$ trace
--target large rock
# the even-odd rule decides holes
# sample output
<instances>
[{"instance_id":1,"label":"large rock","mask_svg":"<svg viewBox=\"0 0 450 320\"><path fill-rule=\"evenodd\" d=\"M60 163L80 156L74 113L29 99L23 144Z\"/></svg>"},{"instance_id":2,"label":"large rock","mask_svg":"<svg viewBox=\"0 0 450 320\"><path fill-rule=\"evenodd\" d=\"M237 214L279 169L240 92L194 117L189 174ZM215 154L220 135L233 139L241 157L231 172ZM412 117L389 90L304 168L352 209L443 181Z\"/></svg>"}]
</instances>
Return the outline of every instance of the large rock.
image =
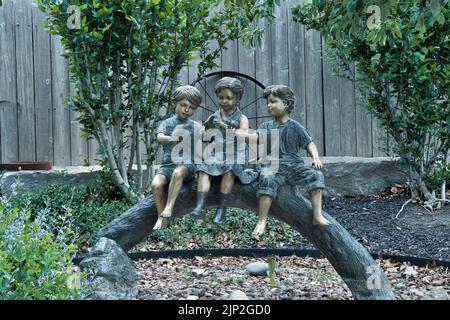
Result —
<instances>
[{"instance_id":1,"label":"large rock","mask_svg":"<svg viewBox=\"0 0 450 320\"><path fill-rule=\"evenodd\" d=\"M93 247L88 249L88 253L85 258L81 261L80 266L83 270L93 273L93 278L90 282L89 291L85 299L96 300L126 300L135 299L138 293L137 280L137 273L131 260L123 250L116 242L110 239L103 237Z\"/></svg>"},{"instance_id":2,"label":"large rock","mask_svg":"<svg viewBox=\"0 0 450 320\"><path fill-rule=\"evenodd\" d=\"M324 192L324 196L338 195L367 195L377 193L397 183L404 183L407 179L406 175L397 168L395 161L388 157L365 158L361 157L322 157L321 159L324 165L323 172L325 180L326 188ZM55 168L50 171L32 171L12 172L6 172L3 176L0 181L1 192L5 194L11 194L12 188L18 177L23 184L24 191L27 191L51 184L60 184L64 183L72 185L91 184L96 176L92 173L102 169L98 166L86 167L75 167ZM311 158L305 157L305 163L311 166ZM154 166L154 171L159 166Z\"/></svg>"},{"instance_id":3,"label":"large rock","mask_svg":"<svg viewBox=\"0 0 450 320\"><path fill-rule=\"evenodd\" d=\"M8 195L12 193L19 181L20 183L22 191L27 192L45 186L55 184L86 185L90 185L95 179L95 174L101 170L101 166L93 166L89 167L81 166L75 166L71 167L55 167L51 170L45 171L17 171L5 172L1 178L0 182L1 192Z\"/></svg>"},{"instance_id":4,"label":"large rock","mask_svg":"<svg viewBox=\"0 0 450 320\"><path fill-rule=\"evenodd\" d=\"M92 185L98 175L102 170L102 166L69 166L65 167L55 167L51 170L23 171L6 171L2 176L0 171L0 192L6 195L11 195L17 184L19 181L21 186L21 191L26 192L45 186L57 184L65 184L73 186L80 185ZM132 171L132 175L137 175L136 165Z\"/></svg>"},{"instance_id":5,"label":"large rock","mask_svg":"<svg viewBox=\"0 0 450 320\"><path fill-rule=\"evenodd\" d=\"M322 157L323 168L322 171L324 175L326 188L324 194L325 196L330 195L335 195L339 196L348 195L370 195L380 192L397 183L399 184L407 181L407 176L396 166L396 160L388 157L377 157L373 158L355 157ZM307 157L304 162L311 166L311 158Z\"/></svg>"}]
</instances>

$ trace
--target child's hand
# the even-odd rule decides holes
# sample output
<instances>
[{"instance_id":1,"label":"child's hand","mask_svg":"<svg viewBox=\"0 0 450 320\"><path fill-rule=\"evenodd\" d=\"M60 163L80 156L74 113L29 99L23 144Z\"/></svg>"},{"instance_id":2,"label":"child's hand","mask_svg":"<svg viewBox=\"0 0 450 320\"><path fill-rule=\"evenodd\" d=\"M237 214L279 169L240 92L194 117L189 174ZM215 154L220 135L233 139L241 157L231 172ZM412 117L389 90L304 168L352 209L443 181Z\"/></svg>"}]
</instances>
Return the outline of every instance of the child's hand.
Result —
<instances>
[{"instance_id":1,"label":"child's hand","mask_svg":"<svg viewBox=\"0 0 450 320\"><path fill-rule=\"evenodd\" d=\"M217 124L225 130L229 129L229 126L225 123L221 121L217 121Z\"/></svg>"},{"instance_id":2,"label":"child's hand","mask_svg":"<svg viewBox=\"0 0 450 320\"><path fill-rule=\"evenodd\" d=\"M312 166L316 167L317 169L321 169L323 166L319 158L313 158L312 162Z\"/></svg>"},{"instance_id":3,"label":"child's hand","mask_svg":"<svg viewBox=\"0 0 450 320\"><path fill-rule=\"evenodd\" d=\"M206 121L205 120L204 126L206 130L214 128L214 126L217 121L217 119L212 115L210 115Z\"/></svg>"}]
</instances>

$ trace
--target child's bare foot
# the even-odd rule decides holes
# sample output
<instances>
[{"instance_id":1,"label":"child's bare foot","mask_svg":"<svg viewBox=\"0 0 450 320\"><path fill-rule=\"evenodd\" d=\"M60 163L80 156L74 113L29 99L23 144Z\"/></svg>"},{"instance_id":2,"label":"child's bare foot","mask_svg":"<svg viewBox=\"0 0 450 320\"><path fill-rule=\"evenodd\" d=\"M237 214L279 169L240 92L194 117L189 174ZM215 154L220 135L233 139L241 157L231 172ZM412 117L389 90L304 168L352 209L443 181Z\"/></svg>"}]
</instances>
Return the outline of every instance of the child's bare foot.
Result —
<instances>
[{"instance_id":1,"label":"child's bare foot","mask_svg":"<svg viewBox=\"0 0 450 320\"><path fill-rule=\"evenodd\" d=\"M266 223L264 222L258 222L254 230L253 231L253 235L255 236L259 236L263 234L265 230Z\"/></svg>"},{"instance_id":2,"label":"child's bare foot","mask_svg":"<svg viewBox=\"0 0 450 320\"><path fill-rule=\"evenodd\" d=\"M315 226L327 226L331 223L321 215L318 217L314 217L313 220L312 224Z\"/></svg>"},{"instance_id":3,"label":"child's bare foot","mask_svg":"<svg viewBox=\"0 0 450 320\"><path fill-rule=\"evenodd\" d=\"M167 209L164 209L162 213L161 212L161 217L166 218L170 218L172 215L172 211Z\"/></svg>"},{"instance_id":4,"label":"child's bare foot","mask_svg":"<svg viewBox=\"0 0 450 320\"><path fill-rule=\"evenodd\" d=\"M163 223L163 219L164 218L160 217L155 224L153 228L153 230L158 230L162 228Z\"/></svg>"}]
</instances>

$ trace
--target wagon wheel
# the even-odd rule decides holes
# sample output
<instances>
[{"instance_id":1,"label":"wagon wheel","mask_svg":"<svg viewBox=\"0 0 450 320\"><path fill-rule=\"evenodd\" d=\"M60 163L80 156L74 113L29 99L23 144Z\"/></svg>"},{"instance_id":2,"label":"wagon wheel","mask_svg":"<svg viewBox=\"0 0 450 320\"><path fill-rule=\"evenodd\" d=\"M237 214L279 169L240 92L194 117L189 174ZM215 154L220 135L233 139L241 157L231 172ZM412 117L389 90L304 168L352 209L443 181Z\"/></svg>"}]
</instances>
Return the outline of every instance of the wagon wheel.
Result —
<instances>
[{"instance_id":1,"label":"wagon wheel","mask_svg":"<svg viewBox=\"0 0 450 320\"><path fill-rule=\"evenodd\" d=\"M208 73L196 79L191 85L196 87L203 95L203 102L201 106L203 112L197 112L197 120L205 120L212 113L219 109L214 91L215 84L223 77L233 77L239 79L242 83L244 91L241 99L238 105L241 111L248 117L251 129L256 129L259 124L272 117L267 112L266 104L263 98L263 93L265 86L260 82L251 76L241 73L233 71L218 71L216 72Z\"/></svg>"}]
</instances>

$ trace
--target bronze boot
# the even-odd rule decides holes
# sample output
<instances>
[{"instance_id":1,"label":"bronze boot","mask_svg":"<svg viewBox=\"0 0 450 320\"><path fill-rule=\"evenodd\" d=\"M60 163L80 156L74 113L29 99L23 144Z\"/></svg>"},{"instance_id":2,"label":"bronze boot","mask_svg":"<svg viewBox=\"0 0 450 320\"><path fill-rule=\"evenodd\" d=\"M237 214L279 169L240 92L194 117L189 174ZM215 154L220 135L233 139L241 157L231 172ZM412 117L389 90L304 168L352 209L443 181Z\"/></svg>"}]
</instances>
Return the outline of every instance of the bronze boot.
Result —
<instances>
[{"instance_id":1,"label":"bronze boot","mask_svg":"<svg viewBox=\"0 0 450 320\"><path fill-rule=\"evenodd\" d=\"M197 204L195 208L193 209L192 214L198 218L200 219L204 219L206 212L204 208L208 192L197 192Z\"/></svg>"},{"instance_id":2,"label":"bronze boot","mask_svg":"<svg viewBox=\"0 0 450 320\"><path fill-rule=\"evenodd\" d=\"M230 194L228 193L229 194L220 193L219 204L214 217L213 220L213 222L219 224L223 223L223 222L225 218L227 208L226 205L228 201L230 198Z\"/></svg>"}]
</instances>

